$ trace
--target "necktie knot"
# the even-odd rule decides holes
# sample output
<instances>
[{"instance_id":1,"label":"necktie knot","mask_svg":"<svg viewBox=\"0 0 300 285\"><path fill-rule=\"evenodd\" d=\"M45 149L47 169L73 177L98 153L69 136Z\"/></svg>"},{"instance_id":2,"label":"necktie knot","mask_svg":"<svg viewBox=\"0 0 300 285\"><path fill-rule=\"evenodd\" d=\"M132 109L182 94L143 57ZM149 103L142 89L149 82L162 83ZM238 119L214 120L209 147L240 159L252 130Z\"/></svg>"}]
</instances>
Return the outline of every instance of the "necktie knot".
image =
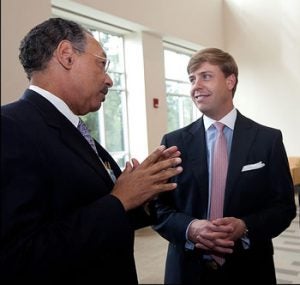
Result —
<instances>
[{"instance_id":1,"label":"necktie knot","mask_svg":"<svg viewBox=\"0 0 300 285\"><path fill-rule=\"evenodd\" d=\"M79 118L79 122L77 127L80 132L84 135L88 135L86 134L90 135L89 132L89 130L87 126L83 121L83 120Z\"/></svg>"},{"instance_id":2,"label":"necktie knot","mask_svg":"<svg viewBox=\"0 0 300 285\"><path fill-rule=\"evenodd\" d=\"M79 117L79 122L77 128L90 145L97 155L97 156L107 171L111 178L115 184L116 178L112 169L111 168L109 163L108 162L104 163L99 154L96 147L94 140L90 134L90 132L88 128L84 122Z\"/></svg>"},{"instance_id":3,"label":"necktie knot","mask_svg":"<svg viewBox=\"0 0 300 285\"><path fill-rule=\"evenodd\" d=\"M215 122L214 125L217 130L220 134L221 131L222 133L225 126L223 123L219 122Z\"/></svg>"},{"instance_id":4,"label":"necktie knot","mask_svg":"<svg viewBox=\"0 0 300 285\"><path fill-rule=\"evenodd\" d=\"M82 120L83 119L79 119L79 122L77 127L80 132L84 137L96 153L97 154L98 154L95 144L95 143L91 135L90 134L88 127L86 125Z\"/></svg>"}]
</instances>

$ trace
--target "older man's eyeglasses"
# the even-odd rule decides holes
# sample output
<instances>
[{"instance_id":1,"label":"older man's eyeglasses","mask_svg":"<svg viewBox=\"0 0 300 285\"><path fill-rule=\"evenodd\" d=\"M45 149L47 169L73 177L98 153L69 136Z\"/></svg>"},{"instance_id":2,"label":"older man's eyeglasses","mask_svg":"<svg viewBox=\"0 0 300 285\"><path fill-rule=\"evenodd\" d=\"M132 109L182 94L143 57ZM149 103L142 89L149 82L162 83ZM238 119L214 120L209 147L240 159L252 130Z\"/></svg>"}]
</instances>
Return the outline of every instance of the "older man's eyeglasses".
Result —
<instances>
[{"instance_id":1,"label":"older man's eyeglasses","mask_svg":"<svg viewBox=\"0 0 300 285\"><path fill-rule=\"evenodd\" d=\"M73 48L76 50L80 52L88 54L94 56L99 59L100 59L104 66L104 71L107 72L109 67L110 61L110 60L106 58L92 53L76 48Z\"/></svg>"}]
</instances>

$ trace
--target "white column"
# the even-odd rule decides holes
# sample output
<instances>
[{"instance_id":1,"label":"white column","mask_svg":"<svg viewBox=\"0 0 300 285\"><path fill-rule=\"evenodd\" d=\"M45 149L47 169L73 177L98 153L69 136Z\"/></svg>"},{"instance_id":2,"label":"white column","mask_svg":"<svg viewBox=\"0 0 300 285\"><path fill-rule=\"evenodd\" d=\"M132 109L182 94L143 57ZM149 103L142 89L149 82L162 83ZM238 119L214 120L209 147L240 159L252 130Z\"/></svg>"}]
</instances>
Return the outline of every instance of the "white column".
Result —
<instances>
[{"instance_id":1,"label":"white column","mask_svg":"<svg viewBox=\"0 0 300 285\"><path fill-rule=\"evenodd\" d=\"M133 157L142 160L160 144L162 134L166 132L167 126L167 121L164 73L163 46L161 38L152 34L144 32L139 32L125 36L125 53L128 96L129 137L130 145L130 151ZM158 108L153 108L153 98L159 99L159 104Z\"/></svg>"}]
</instances>

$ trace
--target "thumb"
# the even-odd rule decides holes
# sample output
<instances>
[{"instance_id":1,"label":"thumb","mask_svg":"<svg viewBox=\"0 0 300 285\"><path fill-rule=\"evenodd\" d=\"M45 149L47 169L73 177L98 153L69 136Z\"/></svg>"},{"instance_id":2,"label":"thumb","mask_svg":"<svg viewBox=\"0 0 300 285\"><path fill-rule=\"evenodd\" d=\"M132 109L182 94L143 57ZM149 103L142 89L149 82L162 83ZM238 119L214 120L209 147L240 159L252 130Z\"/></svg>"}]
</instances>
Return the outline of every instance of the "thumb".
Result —
<instances>
[{"instance_id":1,"label":"thumb","mask_svg":"<svg viewBox=\"0 0 300 285\"><path fill-rule=\"evenodd\" d=\"M133 158L132 157L132 161L133 169L136 169L139 164L140 164L137 159Z\"/></svg>"},{"instance_id":2,"label":"thumb","mask_svg":"<svg viewBox=\"0 0 300 285\"><path fill-rule=\"evenodd\" d=\"M124 168L123 173L128 173L132 172L133 168L134 167L130 164L131 163L127 161L125 165L125 170Z\"/></svg>"}]
</instances>

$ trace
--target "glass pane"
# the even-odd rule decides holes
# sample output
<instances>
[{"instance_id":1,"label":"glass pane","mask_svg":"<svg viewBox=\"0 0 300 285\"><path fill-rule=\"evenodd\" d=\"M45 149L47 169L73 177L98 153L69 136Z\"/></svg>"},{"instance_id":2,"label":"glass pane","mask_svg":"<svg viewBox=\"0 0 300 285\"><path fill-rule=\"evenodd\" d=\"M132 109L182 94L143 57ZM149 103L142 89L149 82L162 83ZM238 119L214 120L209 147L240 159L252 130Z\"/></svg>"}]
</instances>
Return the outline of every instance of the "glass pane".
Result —
<instances>
[{"instance_id":1,"label":"glass pane","mask_svg":"<svg viewBox=\"0 0 300 285\"><path fill-rule=\"evenodd\" d=\"M125 168L125 164L129 159L128 154L125 152L113 152L111 153L110 153L121 169L124 169Z\"/></svg>"},{"instance_id":2,"label":"glass pane","mask_svg":"<svg viewBox=\"0 0 300 285\"><path fill-rule=\"evenodd\" d=\"M190 97L184 96L180 96L176 95L168 94L167 98L168 112L168 131L172 131L179 128L183 127L191 123L195 119L194 116L194 109L193 111L194 106L192 101Z\"/></svg>"},{"instance_id":3,"label":"glass pane","mask_svg":"<svg viewBox=\"0 0 300 285\"><path fill-rule=\"evenodd\" d=\"M107 57L111 60L109 70L112 70L116 72L124 72L124 56L123 43L123 39L122 37L100 32L100 40L103 46L103 47L107 54Z\"/></svg>"},{"instance_id":4,"label":"glass pane","mask_svg":"<svg viewBox=\"0 0 300 285\"><path fill-rule=\"evenodd\" d=\"M168 131L172 131L179 128L179 115L178 117L179 111L178 96L167 95L168 116Z\"/></svg>"},{"instance_id":5,"label":"glass pane","mask_svg":"<svg viewBox=\"0 0 300 285\"><path fill-rule=\"evenodd\" d=\"M166 91L169 95L169 93L173 94L182 95L187 95L189 98L190 89L190 85L189 83L179 82L174 81L166 80Z\"/></svg>"},{"instance_id":6,"label":"glass pane","mask_svg":"<svg viewBox=\"0 0 300 285\"><path fill-rule=\"evenodd\" d=\"M121 73L109 72L108 72L113 82L113 86L112 89L120 89L124 90L125 88L125 75Z\"/></svg>"},{"instance_id":7,"label":"glass pane","mask_svg":"<svg viewBox=\"0 0 300 285\"><path fill-rule=\"evenodd\" d=\"M193 103L190 97L181 97L183 108L183 125L181 127L185 126L192 122L194 120L193 115Z\"/></svg>"},{"instance_id":8,"label":"glass pane","mask_svg":"<svg viewBox=\"0 0 300 285\"><path fill-rule=\"evenodd\" d=\"M104 111L105 138L105 140L107 149L112 152L119 151L124 151L124 145L123 122L123 112L121 96L124 96L124 92L114 90L110 90L105 102L103 109Z\"/></svg>"},{"instance_id":9,"label":"glass pane","mask_svg":"<svg viewBox=\"0 0 300 285\"><path fill-rule=\"evenodd\" d=\"M90 130L92 136L100 142L102 146L106 148L116 161L121 168L125 168L125 163L128 159L128 144L126 104L126 93L124 57L123 37L103 32L93 29L91 31L96 40L100 41L111 62L109 68L109 74L114 84L110 89L105 101L100 110L94 113L90 113L83 117L83 118Z\"/></svg>"},{"instance_id":10,"label":"glass pane","mask_svg":"<svg viewBox=\"0 0 300 285\"><path fill-rule=\"evenodd\" d=\"M186 69L190 58L188 55L170 50L164 50L165 67L166 87L168 110L168 132L182 127L187 125L196 119L194 105L190 97L190 85Z\"/></svg>"},{"instance_id":11,"label":"glass pane","mask_svg":"<svg viewBox=\"0 0 300 285\"><path fill-rule=\"evenodd\" d=\"M187 71L187 65L190 59L190 56L180 53L165 49L164 51L165 69L165 76L167 79L171 79L180 81L184 81L189 82Z\"/></svg>"}]
</instances>

